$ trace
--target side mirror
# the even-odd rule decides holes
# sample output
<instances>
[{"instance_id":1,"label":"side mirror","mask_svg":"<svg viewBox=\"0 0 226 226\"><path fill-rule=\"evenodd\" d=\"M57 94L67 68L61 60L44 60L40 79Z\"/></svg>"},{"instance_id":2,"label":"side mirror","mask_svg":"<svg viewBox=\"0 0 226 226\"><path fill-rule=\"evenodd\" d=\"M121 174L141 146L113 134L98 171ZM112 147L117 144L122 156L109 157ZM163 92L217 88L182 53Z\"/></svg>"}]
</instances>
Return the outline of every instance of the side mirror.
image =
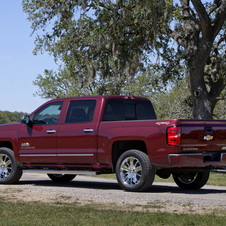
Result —
<instances>
[{"instance_id":1,"label":"side mirror","mask_svg":"<svg viewBox=\"0 0 226 226\"><path fill-rule=\"evenodd\" d=\"M30 117L27 115L23 116L22 115L21 122L21 123L28 124L29 124L30 120Z\"/></svg>"}]
</instances>

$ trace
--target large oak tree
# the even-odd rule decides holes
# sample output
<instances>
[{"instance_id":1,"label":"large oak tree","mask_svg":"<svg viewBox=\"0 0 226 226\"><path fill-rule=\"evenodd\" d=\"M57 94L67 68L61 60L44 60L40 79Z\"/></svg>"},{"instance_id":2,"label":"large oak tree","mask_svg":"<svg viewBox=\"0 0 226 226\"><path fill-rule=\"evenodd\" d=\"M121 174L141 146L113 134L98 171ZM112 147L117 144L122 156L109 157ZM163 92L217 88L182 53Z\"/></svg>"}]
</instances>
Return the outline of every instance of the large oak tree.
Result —
<instances>
[{"instance_id":1,"label":"large oak tree","mask_svg":"<svg viewBox=\"0 0 226 226\"><path fill-rule=\"evenodd\" d=\"M91 1L79 0L23 0L23 11L28 14L28 18L32 23L33 35L37 31L43 30L43 36L37 34L35 52L46 50L52 53L56 59L61 59L70 73L70 77L75 79L81 89L85 87L91 89L95 86L95 82L101 80L103 85L98 87L100 93L106 93L104 84L113 80L116 88L114 94L120 93L123 86L131 83L138 73L145 69L148 63L147 59L151 51L155 49L160 57L160 64L154 68L164 71L162 75L163 82L174 81L182 76L180 72L180 66L185 63L187 74L187 79L193 103L193 117L199 119L212 119L214 109L217 101L224 99L222 92L225 87L225 38L226 0L205 1L197 0L181 0L177 2L170 0L123 0L95 0Z\"/></svg>"}]
</instances>

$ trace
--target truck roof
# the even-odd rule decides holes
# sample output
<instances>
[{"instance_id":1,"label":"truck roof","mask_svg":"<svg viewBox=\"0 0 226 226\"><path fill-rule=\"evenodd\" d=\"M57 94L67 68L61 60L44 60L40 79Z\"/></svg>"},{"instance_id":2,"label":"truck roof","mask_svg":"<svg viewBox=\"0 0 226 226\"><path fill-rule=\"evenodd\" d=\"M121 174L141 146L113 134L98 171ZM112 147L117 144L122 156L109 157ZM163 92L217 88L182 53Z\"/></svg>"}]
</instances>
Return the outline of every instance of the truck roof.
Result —
<instances>
[{"instance_id":1,"label":"truck roof","mask_svg":"<svg viewBox=\"0 0 226 226\"><path fill-rule=\"evenodd\" d=\"M123 95L95 95L93 96L83 96L67 97L54 99L51 101L55 100L59 100L74 99L83 99L96 98L100 98L115 99L125 99L140 100L150 100L147 98L135 96Z\"/></svg>"}]
</instances>

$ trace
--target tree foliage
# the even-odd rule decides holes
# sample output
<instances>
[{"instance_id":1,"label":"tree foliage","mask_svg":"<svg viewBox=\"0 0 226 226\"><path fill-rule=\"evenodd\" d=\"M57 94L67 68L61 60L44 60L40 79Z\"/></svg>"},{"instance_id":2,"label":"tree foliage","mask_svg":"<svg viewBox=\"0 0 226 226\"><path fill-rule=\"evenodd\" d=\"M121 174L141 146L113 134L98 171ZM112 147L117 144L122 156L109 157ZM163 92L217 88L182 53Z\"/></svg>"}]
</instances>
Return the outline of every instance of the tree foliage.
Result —
<instances>
[{"instance_id":1,"label":"tree foliage","mask_svg":"<svg viewBox=\"0 0 226 226\"><path fill-rule=\"evenodd\" d=\"M50 70L44 72L44 76L39 75L34 84L41 87L39 94L45 97L51 97L46 87L46 92L42 92L44 88L39 85L52 81L58 84L62 81L66 83L74 86L74 91L68 93L81 95L88 94L121 94L126 86L131 86L137 79L139 73L146 72L148 63L148 54L152 53L152 48L155 40L156 32L156 27L163 14L163 10L166 6L164 1L112 1L62 1L58 0L52 1L23 1L23 9L28 14L28 18L32 23L33 32L43 30L43 36L37 35L36 40L35 54L43 50L48 51L53 54L56 60L60 59L63 65L57 73ZM61 90L56 96L62 96L62 87L56 88L58 85L53 85L55 90ZM46 28L49 23L52 29ZM56 95L55 91L52 97Z\"/></svg>"},{"instance_id":2,"label":"tree foliage","mask_svg":"<svg viewBox=\"0 0 226 226\"><path fill-rule=\"evenodd\" d=\"M19 112L15 111L16 112L4 111L0 111L0 124L4 124L11 123L19 122L21 121L21 117L24 115L28 115L28 114L23 112Z\"/></svg>"},{"instance_id":3,"label":"tree foliage","mask_svg":"<svg viewBox=\"0 0 226 226\"><path fill-rule=\"evenodd\" d=\"M172 84L170 88L170 89L160 92L158 92L152 102L158 119L192 119L192 100L189 91L188 85L186 79L184 78L176 83Z\"/></svg>"},{"instance_id":4,"label":"tree foliage","mask_svg":"<svg viewBox=\"0 0 226 226\"><path fill-rule=\"evenodd\" d=\"M10 121L6 114L4 112L0 111L0 124L3 124L10 123Z\"/></svg>"},{"instance_id":5,"label":"tree foliage","mask_svg":"<svg viewBox=\"0 0 226 226\"><path fill-rule=\"evenodd\" d=\"M36 34L36 39L34 53L46 51L54 55L55 59L64 63L58 73L49 70L45 71L45 76L40 75L34 83L41 88L39 94L46 98L57 94L63 95L74 94L78 95L91 94L120 94L126 91L130 93L129 87L133 88L142 76L150 73L147 65L151 65L150 54L155 50L159 59L158 65L153 65L158 77L157 86L173 84L184 77L183 69L185 64L188 85L192 102L193 117L201 119L211 119L216 105L218 101L225 98L222 93L226 86L225 77L225 34L226 0L203 1L199 0L181 0L177 1L169 0L101 0L23 0L23 9L32 24L33 35L38 31L43 31L43 35ZM75 86L74 91L68 91L68 86ZM50 81L54 84L51 89L47 85ZM147 84L153 84L153 80L149 76L150 80Z\"/></svg>"}]
</instances>

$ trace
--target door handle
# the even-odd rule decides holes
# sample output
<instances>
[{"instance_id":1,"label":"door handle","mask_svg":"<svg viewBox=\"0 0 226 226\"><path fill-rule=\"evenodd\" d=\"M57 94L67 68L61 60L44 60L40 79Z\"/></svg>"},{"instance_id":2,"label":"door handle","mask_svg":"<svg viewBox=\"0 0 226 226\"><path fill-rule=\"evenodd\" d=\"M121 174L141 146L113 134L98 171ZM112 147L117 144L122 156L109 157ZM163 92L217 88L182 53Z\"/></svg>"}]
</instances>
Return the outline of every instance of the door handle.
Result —
<instances>
[{"instance_id":1,"label":"door handle","mask_svg":"<svg viewBox=\"0 0 226 226\"><path fill-rule=\"evenodd\" d=\"M93 132L93 129L84 129L84 132L87 133Z\"/></svg>"},{"instance_id":2,"label":"door handle","mask_svg":"<svg viewBox=\"0 0 226 226\"><path fill-rule=\"evenodd\" d=\"M47 130L46 132L49 134L57 133L56 132L56 130Z\"/></svg>"}]
</instances>

